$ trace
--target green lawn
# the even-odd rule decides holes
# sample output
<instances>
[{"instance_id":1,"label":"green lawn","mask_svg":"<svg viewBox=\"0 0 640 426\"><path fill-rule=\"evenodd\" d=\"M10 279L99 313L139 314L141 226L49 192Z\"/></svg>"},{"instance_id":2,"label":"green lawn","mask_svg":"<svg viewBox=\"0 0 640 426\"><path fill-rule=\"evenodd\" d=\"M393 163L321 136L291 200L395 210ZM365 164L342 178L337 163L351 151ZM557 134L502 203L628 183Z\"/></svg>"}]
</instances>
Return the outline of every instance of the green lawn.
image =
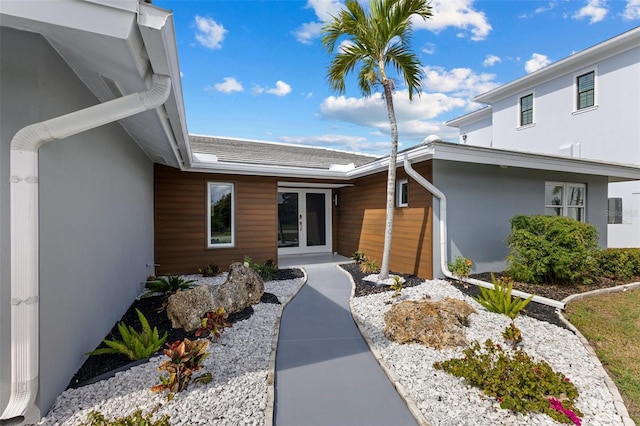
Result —
<instances>
[{"instance_id":1,"label":"green lawn","mask_svg":"<svg viewBox=\"0 0 640 426\"><path fill-rule=\"evenodd\" d=\"M640 289L635 289L613 294L594 297L573 302L567 307L565 316L589 341L620 391L630 415L637 425L640 425Z\"/></svg>"}]
</instances>

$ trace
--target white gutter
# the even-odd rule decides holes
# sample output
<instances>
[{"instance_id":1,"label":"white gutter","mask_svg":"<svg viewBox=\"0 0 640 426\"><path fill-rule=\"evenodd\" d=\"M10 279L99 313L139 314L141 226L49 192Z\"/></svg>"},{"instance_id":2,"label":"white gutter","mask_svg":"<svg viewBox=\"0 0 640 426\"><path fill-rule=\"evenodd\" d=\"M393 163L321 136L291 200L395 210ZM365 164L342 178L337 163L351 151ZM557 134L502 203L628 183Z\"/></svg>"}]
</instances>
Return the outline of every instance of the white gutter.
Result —
<instances>
[{"instance_id":1,"label":"white gutter","mask_svg":"<svg viewBox=\"0 0 640 426\"><path fill-rule=\"evenodd\" d=\"M0 419L5 420L25 415L34 405L38 390L39 342L39 284L38 185L38 150L46 142L71 136L163 105L171 91L171 78L163 75L152 75L152 87L148 91L132 94L52 119L26 126L16 133L11 142L10 173L11 213L11 364L11 392L10 399Z\"/></svg>"},{"instance_id":2,"label":"white gutter","mask_svg":"<svg viewBox=\"0 0 640 426\"><path fill-rule=\"evenodd\" d=\"M459 278L455 276L449 271L447 261L447 218L446 195L413 169L409 160L405 153L403 166L407 174L438 199L440 207L439 216L440 242L440 266L442 274L448 278L458 280ZM540 296L533 295L532 301L560 309L564 309L565 303ZM471 278L466 278L462 281L485 288L494 289L494 284ZM524 298L530 297L530 294L516 290L512 290L512 295Z\"/></svg>"}]
</instances>

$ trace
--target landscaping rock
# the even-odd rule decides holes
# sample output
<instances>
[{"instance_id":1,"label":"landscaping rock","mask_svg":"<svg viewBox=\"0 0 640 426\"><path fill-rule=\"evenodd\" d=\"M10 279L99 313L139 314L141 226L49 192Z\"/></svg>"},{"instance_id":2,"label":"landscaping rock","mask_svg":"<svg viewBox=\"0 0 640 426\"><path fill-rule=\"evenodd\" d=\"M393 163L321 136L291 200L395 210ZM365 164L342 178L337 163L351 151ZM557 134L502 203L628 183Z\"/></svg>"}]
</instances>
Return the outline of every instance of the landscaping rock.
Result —
<instances>
[{"instance_id":1,"label":"landscaping rock","mask_svg":"<svg viewBox=\"0 0 640 426\"><path fill-rule=\"evenodd\" d=\"M385 323L384 334L389 339L401 343L420 343L426 346L441 349L466 345L467 341L462 330L467 324L469 315L476 312L470 305L463 301L446 297L444 301L436 302L427 300L411 301L404 301L393 305L391 309L384 316Z\"/></svg>"},{"instance_id":2,"label":"landscaping rock","mask_svg":"<svg viewBox=\"0 0 640 426\"><path fill-rule=\"evenodd\" d=\"M201 319L207 312L211 312L222 306L228 314L233 314L259 302L264 292L264 283L258 274L252 269L240 263L233 263L230 267L226 282L220 285L201 285L193 289L180 291L170 296L167 305L167 314L174 328L182 328L188 331L192 331L200 327Z\"/></svg>"}]
</instances>

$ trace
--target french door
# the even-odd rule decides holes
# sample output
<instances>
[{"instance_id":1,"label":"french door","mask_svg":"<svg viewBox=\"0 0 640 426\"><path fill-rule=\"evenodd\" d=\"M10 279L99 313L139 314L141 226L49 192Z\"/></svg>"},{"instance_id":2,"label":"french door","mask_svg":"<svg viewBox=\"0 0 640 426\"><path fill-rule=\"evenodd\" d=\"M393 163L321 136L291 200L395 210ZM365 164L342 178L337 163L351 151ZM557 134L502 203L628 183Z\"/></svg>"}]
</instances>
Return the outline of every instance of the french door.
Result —
<instances>
[{"instance_id":1,"label":"french door","mask_svg":"<svg viewBox=\"0 0 640 426\"><path fill-rule=\"evenodd\" d=\"M331 190L319 189L279 188L278 193L278 255L331 252L332 247L331 234Z\"/></svg>"}]
</instances>

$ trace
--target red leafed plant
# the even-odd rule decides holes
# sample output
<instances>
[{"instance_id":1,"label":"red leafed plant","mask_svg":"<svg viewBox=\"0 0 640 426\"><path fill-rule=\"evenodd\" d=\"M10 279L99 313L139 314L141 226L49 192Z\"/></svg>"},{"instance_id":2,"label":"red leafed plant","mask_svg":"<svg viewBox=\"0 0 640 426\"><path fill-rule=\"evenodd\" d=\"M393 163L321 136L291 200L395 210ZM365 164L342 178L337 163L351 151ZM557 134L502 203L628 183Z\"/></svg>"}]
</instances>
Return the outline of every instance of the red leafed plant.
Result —
<instances>
[{"instance_id":1,"label":"red leafed plant","mask_svg":"<svg viewBox=\"0 0 640 426\"><path fill-rule=\"evenodd\" d=\"M215 311L207 313L203 319L202 317L201 327L196 330L195 335L197 337L208 337L211 341L215 335L215 339L220 337L225 328L229 328L233 325L226 321L228 316L223 307L218 307Z\"/></svg>"},{"instance_id":2,"label":"red leafed plant","mask_svg":"<svg viewBox=\"0 0 640 426\"><path fill-rule=\"evenodd\" d=\"M153 392L169 391L169 399L172 399L174 393L179 392L185 389L191 380L193 372L200 370L202 366L202 361L211 354L206 352L210 342L202 339L194 341L185 338L184 340L175 342L167 346L163 353L171 359L162 363L158 368L159 371L165 371L169 373L169 377L159 376L161 383L151 388ZM211 381L211 375L208 373L193 380L205 383Z\"/></svg>"}]
</instances>

